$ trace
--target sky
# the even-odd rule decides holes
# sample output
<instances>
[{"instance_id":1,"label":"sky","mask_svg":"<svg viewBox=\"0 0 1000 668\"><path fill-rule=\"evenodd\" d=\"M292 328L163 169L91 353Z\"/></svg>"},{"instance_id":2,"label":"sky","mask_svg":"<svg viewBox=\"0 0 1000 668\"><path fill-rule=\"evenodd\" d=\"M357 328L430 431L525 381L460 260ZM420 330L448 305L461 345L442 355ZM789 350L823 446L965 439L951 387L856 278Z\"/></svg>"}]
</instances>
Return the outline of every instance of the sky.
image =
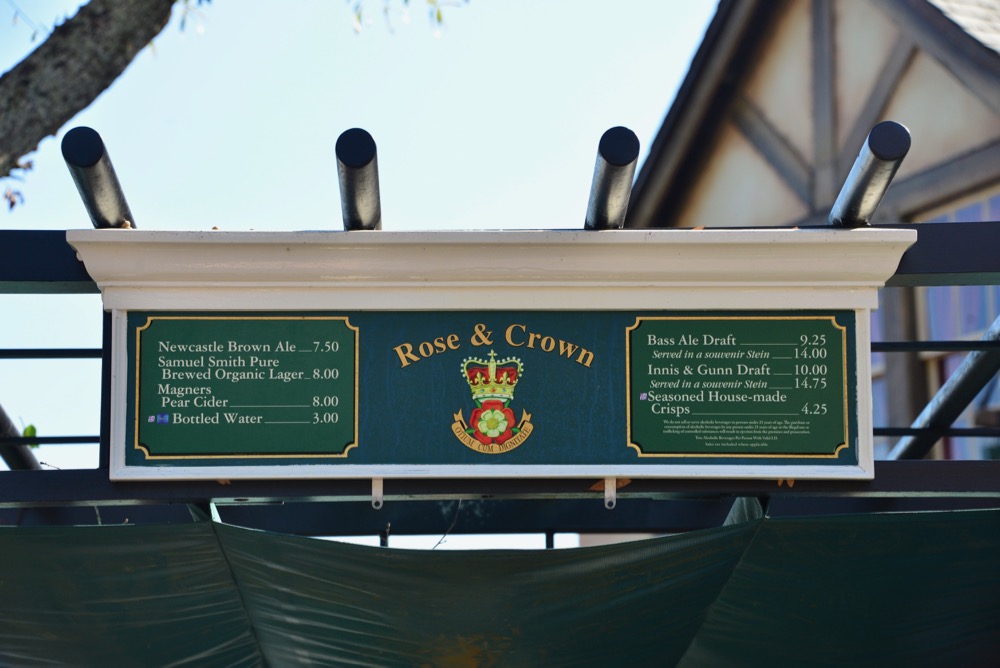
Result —
<instances>
[{"instance_id":1,"label":"sky","mask_svg":"<svg viewBox=\"0 0 1000 668\"><path fill-rule=\"evenodd\" d=\"M357 126L369 131L377 144L383 230L579 229L583 226L598 142L604 131L620 124L634 130L640 141L640 166L715 10L715 0L516 0L443 3L443 26L431 21L425 1L365 2L359 31L354 21L353 2L216 0L200 6L193 0L182 31L180 3L166 29L98 99L27 157L35 164L20 182L2 182L20 189L25 203L0 215L4 229L61 230L91 227L58 148L64 133L76 126L89 126L101 133L139 230L341 230L342 224L334 147L339 133ZM99 433L99 361L0 361L0 403L17 424L36 424L40 436ZM0 327L0 348L101 346L101 306L99 296L0 296L0 308L14 327ZM37 46L54 24L73 14L80 3L55 0L0 0L0 70L6 71ZM35 452L48 467L96 467L95 447L49 446Z\"/></svg>"}]
</instances>

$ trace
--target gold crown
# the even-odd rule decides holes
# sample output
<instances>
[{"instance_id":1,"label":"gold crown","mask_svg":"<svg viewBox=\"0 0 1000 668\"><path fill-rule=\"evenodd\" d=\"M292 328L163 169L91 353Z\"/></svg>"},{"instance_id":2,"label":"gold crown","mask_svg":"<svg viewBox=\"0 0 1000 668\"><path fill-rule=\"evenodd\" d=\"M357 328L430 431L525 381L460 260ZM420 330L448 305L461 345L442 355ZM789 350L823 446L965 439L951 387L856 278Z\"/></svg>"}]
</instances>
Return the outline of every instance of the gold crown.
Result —
<instances>
[{"instance_id":1,"label":"gold crown","mask_svg":"<svg viewBox=\"0 0 1000 668\"><path fill-rule=\"evenodd\" d=\"M469 384L473 399L480 403L487 400L501 400L505 404L513 399L514 388L519 380L522 373L522 367L521 360L517 358L509 358L497 361L494 351L490 351L489 362L476 358L466 358L462 364L462 373Z\"/></svg>"}]
</instances>

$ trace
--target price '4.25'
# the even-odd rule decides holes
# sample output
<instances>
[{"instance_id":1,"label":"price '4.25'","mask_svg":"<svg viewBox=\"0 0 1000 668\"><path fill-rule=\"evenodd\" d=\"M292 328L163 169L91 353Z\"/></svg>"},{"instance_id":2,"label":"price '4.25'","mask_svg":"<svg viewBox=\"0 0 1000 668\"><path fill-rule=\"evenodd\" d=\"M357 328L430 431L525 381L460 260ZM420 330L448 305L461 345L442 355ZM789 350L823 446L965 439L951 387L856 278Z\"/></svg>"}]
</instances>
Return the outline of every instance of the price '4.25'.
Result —
<instances>
[{"instance_id":1,"label":"price '4.25'","mask_svg":"<svg viewBox=\"0 0 1000 668\"><path fill-rule=\"evenodd\" d=\"M825 403L805 403L800 411L802 414L809 415L826 415L828 411L827 404Z\"/></svg>"}]
</instances>

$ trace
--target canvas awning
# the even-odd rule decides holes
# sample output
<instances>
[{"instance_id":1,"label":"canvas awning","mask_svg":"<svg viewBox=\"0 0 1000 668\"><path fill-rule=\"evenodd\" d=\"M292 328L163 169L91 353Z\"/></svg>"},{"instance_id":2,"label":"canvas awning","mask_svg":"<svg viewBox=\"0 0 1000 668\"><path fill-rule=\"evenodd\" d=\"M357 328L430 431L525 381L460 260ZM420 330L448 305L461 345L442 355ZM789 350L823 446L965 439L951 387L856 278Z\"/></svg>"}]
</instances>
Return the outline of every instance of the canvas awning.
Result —
<instances>
[{"instance_id":1,"label":"canvas awning","mask_svg":"<svg viewBox=\"0 0 1000 668\"><path fill-rule=\"evenodd\" d=\"M430 552L365 547L248 530L210 521L168 525L0 528L0 665L397 666L498 666L995 665L1000 651L1000 510L770 519L759 515L753 502L728 526L671 537L594 548L541 551Z\"/></svg>"}]
</instances>

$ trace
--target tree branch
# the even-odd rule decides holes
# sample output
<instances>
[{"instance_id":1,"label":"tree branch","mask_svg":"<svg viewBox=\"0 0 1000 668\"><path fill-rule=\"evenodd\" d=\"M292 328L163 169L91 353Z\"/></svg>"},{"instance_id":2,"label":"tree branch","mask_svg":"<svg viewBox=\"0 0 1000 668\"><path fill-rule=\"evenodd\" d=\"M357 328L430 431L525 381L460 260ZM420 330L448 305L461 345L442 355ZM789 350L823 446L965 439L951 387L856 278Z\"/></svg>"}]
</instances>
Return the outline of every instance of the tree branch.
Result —
<instances>
[{"instance_id":1,"label":"tree branch","mask_svg":"<svg viewBox=\"0 0 1000 668\"><path fill-rule=\"evenodd\" d=\"M41 467L34 454L27 445L2 445L0 449L0 456L11 470L40 470ZM0 408L0 438L17 438L21 436L21 432L14 424L1 405Z\"/></svg>"},{"instance_id":2,"label":"tree branch","mask_svg":"<svg viewBox=\"0 0 1000 668\"><path fill-rule=\"evenodd\" d=\"M167 25L174 0L91 0L74 17L58 27L37 49L0 78L0 177L9 175L22 156L36 149L41 140L55 133L74 116L88 106L121 75L136 56Z\"/></svg>"}]
</instances>

